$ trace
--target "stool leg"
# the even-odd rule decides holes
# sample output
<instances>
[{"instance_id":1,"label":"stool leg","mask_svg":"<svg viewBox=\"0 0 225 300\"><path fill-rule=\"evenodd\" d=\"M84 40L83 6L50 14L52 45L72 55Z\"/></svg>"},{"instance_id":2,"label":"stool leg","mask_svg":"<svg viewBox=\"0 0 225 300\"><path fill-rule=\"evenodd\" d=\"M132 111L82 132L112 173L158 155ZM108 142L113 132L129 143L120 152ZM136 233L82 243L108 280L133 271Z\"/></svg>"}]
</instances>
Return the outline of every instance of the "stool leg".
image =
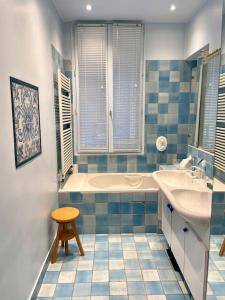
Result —
<instances>
[{"instance_id":1,"label":"stool leg","mask_svg":"<svg viewBox=\"0 0 225 300\"><path fill-rule=\"evenodd\" d=\"M68 241L65 241L65 254L68 255Z\"/></svg>"},{"instance_id":2,"label":"stool leg","mask_svg":"<svg viewBox=\"0 0 225 300\"><path fill-rule=\"evenodd\" d=\"M225 237L224 239L219 253L220 256L224 256L223 255L225 251Z\"/></svg>"},{"instance_id":3,"label":"stool leg","mask_svg":"<svg viewBox=\"0 0 225 300\"><path fill-rule=\"evenodd\" d=\"M68 255L68 240L66 240L64 241L65 251L65 255ZM67 228L67 224L63 224L63 231L66 232Z\"/></svg>"},{"instance_id":4,"label":"stool leg","mask_svg":"<svg viewBox=\"0 0 225 300\"><path fill-rule=\"evenodd\" d=\"M72 227L76 241L77 242L81 257L82 256L84 256L84 253L82 245L76 228L75 222L71 222Z\"/></svg>"},{"instance_id":5,"label":"stool leg","mask_svg":"<svg viewBox=\"0 0 225 300\"><path fill-rule=\"evenodd\" d=\"M61 246L63 249L65 245L65 241L63 239L61 242ZM65 224L63 224L63 228L62 226L63 229L63 233L65 230Z\"/></svg>"},{"instance_id":6,"label":"stool leg","mask_svg":"<svg viewBox=\"0 0 225 300\"><path fill-rule=\"evenodd\" d=\"M56 239L55 239L52 253L51 262L52 264L56 262L57 255L59 243L61 237L62 225L60 224L59 223L58 227Z\"/></svg>"}]
</instances>

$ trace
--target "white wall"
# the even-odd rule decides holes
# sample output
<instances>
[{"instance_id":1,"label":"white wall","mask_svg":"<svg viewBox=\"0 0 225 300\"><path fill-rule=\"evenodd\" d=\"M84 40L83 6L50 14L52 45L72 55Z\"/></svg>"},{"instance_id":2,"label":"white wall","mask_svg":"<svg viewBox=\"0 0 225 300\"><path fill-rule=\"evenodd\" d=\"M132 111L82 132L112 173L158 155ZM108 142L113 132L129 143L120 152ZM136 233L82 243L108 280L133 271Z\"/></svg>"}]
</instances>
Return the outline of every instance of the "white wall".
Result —
<instances>
[{"instance_id":1,"label":"white wall","mask_svg":"<svg viewBox=\"0 0 225 300\"><path fill-rule=\"evenodd\" d=\"M170 24L146 23L145 26L145 58L148 60L162 60L183 59L184 57L185 28L185 24ZM72 41L71 43L72 27L72 23L64 23L64 51L66 59L71 59L71 49Z\"/></svg>"},{"instance_id":2,"label":"white wall","mask_svg":"<svg viewBox=\"0 0 225 300\"><path fill-rule=\"evenodd\" d=\"M64 58L70 60L72 60L72 48L73 48L72 44L73 36L72 38L73 32L73 26L72 22L67 22L69 23L64 23L63 26L64 35L63 36L63 42Z\"/></svg>"},{"instance_id":3,"label":"white wall","mask_svg":"<svg viewBox=\"0 0 225 300\"><path fill-rule=\"evenodd\" d=\"M0 298L6 300L24 300L28 298L49 248L53 236L52 223L49 218L51 210L57 206L56 156L55 139L55 128L52 71L51 42L62 53L62 38L63 34L60 21L50 0L0 0L0 6L1 15L0 20L0 81L1 85L0 92L0 235L1 239L0 254ZM40 111L42 138L42 154L30 162L18 169L15 168L14 155L13 130L9 77L10 75L39 87Z\"/></svg>"},{"instance_id":4,"label":"white wall","mask_svg":"<svg viewBox=\"0 0 225 300\"><path fill-rule=\"evenodd\" d=\"M149 23L145 25L145 56L147 60L163 60L184 59L184 47L185 29L184 24L165 24Z\"/></svg>"},{"instance_id":5,"label":"white wall","mask_svg":"<svg viewBox=\"0 0 225 300\"><path fill-rule=\"evenodd\" d=\"M196 52L200 49L209 44L209 50L210 52L221 47L221 38L222 18L223 0L208 0L204 6L191 20L186 26L185 41L185 56L186 58L190 56Z\"/></svg>"},{"instance_id":6,"label":"white wall","mask_svg":"<svg viewBox=\"0 0 225 300\"><path fill-rule=\"evenodd\" d=\"M221 45L222 51L221 50L222 54L225 53L225 14L223 14L222 30L222 47ZM225 2L224 4L224 9L225 7Z\"/></svg>"}]
</instances>

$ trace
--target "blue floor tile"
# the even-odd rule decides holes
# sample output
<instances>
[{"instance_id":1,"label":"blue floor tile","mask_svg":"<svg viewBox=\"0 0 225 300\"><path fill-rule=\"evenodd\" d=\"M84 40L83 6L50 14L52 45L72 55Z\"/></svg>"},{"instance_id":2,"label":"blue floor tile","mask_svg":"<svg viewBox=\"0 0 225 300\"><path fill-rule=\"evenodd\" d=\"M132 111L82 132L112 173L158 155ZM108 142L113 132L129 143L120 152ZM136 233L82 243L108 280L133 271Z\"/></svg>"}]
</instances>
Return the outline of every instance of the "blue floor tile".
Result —
<instances>
[{"instance_id":1,"label":"blue floor tile","mask_svg":"<svg viewBox=\"0 0 225 300\"><path fill-rule=\"evenodd\" d=\"M126 269L139 269L140 267L140 265L138 259L126 259L125 261L124 259L124 264Z\"/></svg>"},{"instance_id":2,"label":"blue floor tile","mask_svg":"<svg viewBox=\"0 0 225 300\"><path fill-rule=\"evenodd\" d=\"M178 283L173 281L165 281L167 282L162 282L163 289L166 295L167 294L181 294L182 292Z\"/></svg>"},{"instance_id":3,"label":"blue floor tile","mask_svg":"<svg viewBox=\"0 0 225 300\"><path fill-rule=\"evenodd\" d=\"M128 292L129 295L139 295L146 294L145 290L145 286L143 282L127 282Z\"/></svg>"},{"instance_id":4,"label":"blue floor tile","mask_svg":"<svg viewBox=\"0 0 225 300\"><path fill-rule=\"evenodd\" d=\"M109 284L107 283L92 283L91 290L91 295L94 296L105 296L109 295Z\"/></svg>"},{"instance_id":5,"label":"blue floor tile","mask_svg":"<svg viewBox=\"0 0 225 300\"><path fill-rule=\"evenodd\" d=\"M54 297L71 297L73 293L74 284L70 283L61 283L57 284L54 295Z\"/></svg>"},{"instance_id":6,"label":"blue floor tile","mask_svg":"<svg viewBox=\"0 0 225 300\"><path fill-rule=\"evenodd\" d=\"M75 283L74 287L73 296L90 296L91 294L91 283Z\"/></svg>"},{"instance_id":7,"label":"blue floor tile","mask_svg":"<svg viewBox=\"0 0 225 300\"><path fill-rule=\"evenodd\" d=\"M110 269L109 274L110 281L126 281L126 275L124 270L111 270Z\"/></svg>"},{"instance_id":8,"label":"blue floor tile","mask_svg":"<svg viewBox=\"0 0 225 300\"><path fill-rule=\"evenodd\" d=\"M210 286L214 294L214 295L218 296L223 295L225 295L225 282L212 282L214 283L210 283Z\"/></svg>"},{"instance_id":9,"label":"blue floor tile","mask_svg":"<svg viewBox=\"0 0 225 300\"><path fill-rule=\"evenodd\" d=\"M78 283L80 283L91 282L92 280L92 271L77 271L76 273L76 277L75 281Z\"/></svg>"},{"instance_id":10,"label":"blue floor tile","mask_svg":"<svg viewBox=\"0 0 225 300\"><path fill-rule=\"evenodd\" d=\"M59 272L46 272L44 277L43 279L43 283L47 283L45 284L49 283L49 284L53 283L57 283L59 275Z\"/></svg>"},{"instance_id":11,"label":"blue floor tile","mask_svg":"<svg viewBox=\"0 0 225 300\"><path fill-rule=\"evenodd\" d=\"M186 300L184 295L183 294L179 294L177 295L167 295L166 298L168 300Z\"/></svg>"},{"instance_id":12,"label":"blue floor tile","mask_svg":"<svg viewBox=\"0 0 225 300\"><path fill-rule=\"evenodd\" d=\"M163 291L161 283L156 281L147 281L149 282L145 282L145 286L147 294L153 294L157 295L164 294Z\"/></svg>"}]
</instances>

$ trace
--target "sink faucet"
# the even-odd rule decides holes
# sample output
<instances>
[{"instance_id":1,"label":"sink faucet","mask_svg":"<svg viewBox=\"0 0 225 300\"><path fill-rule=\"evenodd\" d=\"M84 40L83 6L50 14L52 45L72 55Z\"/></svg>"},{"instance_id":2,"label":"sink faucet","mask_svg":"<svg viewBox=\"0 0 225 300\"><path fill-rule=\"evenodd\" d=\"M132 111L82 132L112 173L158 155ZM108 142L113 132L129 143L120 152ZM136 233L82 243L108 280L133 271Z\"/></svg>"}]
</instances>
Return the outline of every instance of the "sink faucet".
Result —
<instances>
[{"instance_id":1,"label":"sink faucet","mask_svg":"<svg viewBox=\"0 0 225 300\"><path fill-rule=\"evenodd\" d=\"M201 168L196 166L192 166L191 169L192 173L193 172L196 179L200 179L203 178L204 175L202 169Z\"/></svg>"},{"instance_id":2,"label":"sink faucet","mask_svg":"<svg viewBox=\"0 0 225 300\"><path fill-rule=\"evenodd\" d=\"M202 164L201 165L201 167L196 166L192 166L191 169L191 171L193 171L195 176L196 176L197 179L204 179L206 175L205 172L206 161L204 159L200 159L197 164L198 165Z\"/></svg>"}]
</instances>

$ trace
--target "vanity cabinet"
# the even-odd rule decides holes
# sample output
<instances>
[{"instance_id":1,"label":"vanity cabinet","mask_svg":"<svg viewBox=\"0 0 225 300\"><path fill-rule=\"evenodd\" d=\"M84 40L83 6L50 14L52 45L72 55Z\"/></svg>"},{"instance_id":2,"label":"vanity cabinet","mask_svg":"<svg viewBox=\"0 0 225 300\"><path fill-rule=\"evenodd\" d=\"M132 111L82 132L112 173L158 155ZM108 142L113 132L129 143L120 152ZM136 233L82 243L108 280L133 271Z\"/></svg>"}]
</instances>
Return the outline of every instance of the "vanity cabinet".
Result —
<instances>
[{"instance_id":1,"label":"vanity cabinet","mask_svg":"<svg viewBox=\"0 0 225 300\"><path fill-rule=\"evenodd\" d=\"M184 252L185 246L185 230L187 230L186 225L186 224L183 218L181 218L179 214L178 215L174 209L171 215L171 229L172 227L171 234L171 249L176 260L179 266L182 273L184 273L184 264L185 256Z\"/></svg>"},{"instance_id":2,"label":"vanity cabinet","mask_svg":"<svg viewBox=\"0 0 225 300\"><path fill-rule=\"evenodd\" d=\"M203 243L195 233L190 226L187 226L188 231L185 234L185 251L184 270L183 274L187 284L192 293L194 299L198 300L205 299L206 297L207 274L208 266L208 255L209 253Z\"/></svg>"},{"instance_id":3,"label":"vanity cabinet","mask_svg":"<svg viewBox=\"0 0 225 300\"><path fill-rule=\"evenodd\" d=\"M202 300L206 298L207 275L208 254L208 250L203 242L196 233L192 226L184 220L173 208L170 204L166 197L162 194L161 198L162 212L162 230L172 251L178 265L195 300Z\"/></svg>"},{"instance_id":4,"label":"vanity cabinet","mask_svg":"<svg viewBox=\"0 0 225 300\"><path fill-rule=\"evenodd\" d=\"M170 247L171 247L171 240L172 226L171 228L172 216L171 211L172 207L171 206L167 200L163 193L160 193L160 196L162 208L162 230Z\"/></svg>"}]
</instances>

